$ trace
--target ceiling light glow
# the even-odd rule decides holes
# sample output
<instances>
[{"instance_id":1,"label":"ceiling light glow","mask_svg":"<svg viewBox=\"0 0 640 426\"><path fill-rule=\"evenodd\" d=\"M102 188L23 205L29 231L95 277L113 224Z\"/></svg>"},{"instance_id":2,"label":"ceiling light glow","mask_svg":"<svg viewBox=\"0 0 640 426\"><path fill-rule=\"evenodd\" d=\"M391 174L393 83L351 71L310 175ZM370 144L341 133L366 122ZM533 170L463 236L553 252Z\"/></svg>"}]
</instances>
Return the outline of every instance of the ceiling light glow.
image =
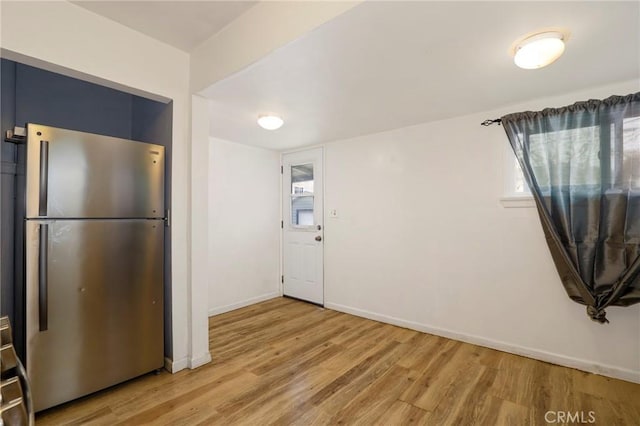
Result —
<instances>
[{"instance_id":1,"label":"ceiling light glow","mask_svg":"<svg viewBox=\"0 0 640 426\"><path fill-rule=\"evenodd\" d=\"M258 117L258 123L261 128L268 130L275 130L281 127L284 122L282 118L274 115L263 115Z\"/></svg>"},{"instance_id":2,"label":"ceiling light glow","mask_svg":"<svg viewBox=\"0 0 640 426\"><path fill-rule=\"evenodd\" d=\"M559 58L565 50L565 46L563 34L559 32L542 32L534 35L523 40L516 45L515 50L514 61L517 66L524 69L537 69L549 65Z\"/></svg>"}]
</instances>

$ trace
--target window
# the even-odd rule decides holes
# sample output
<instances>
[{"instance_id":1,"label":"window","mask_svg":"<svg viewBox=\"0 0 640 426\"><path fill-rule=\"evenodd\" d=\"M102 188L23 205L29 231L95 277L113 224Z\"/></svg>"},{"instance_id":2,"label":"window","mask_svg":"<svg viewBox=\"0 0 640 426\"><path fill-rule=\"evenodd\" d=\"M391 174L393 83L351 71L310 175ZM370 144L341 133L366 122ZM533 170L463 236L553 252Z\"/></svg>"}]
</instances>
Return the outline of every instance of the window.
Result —
<instances>
[{"instance_id":1,"label":"window","mask_svg":"<svg viewBox=\"0 0 640 426\"><path fill-rule=\"evenodd\" d=\"M552 187L568 187L587 191L593 187L601 188L600 135L600 126L590 126L531 135L529 139L530 149L530 162L537 178L537 184L544 193Z\"/></svg>"},{"instance_id":2,"label":"window","mask_svg":"<svg viewBox=\"0 0 640 426\"><path fill-rule=\"evenodd\" d=\"M536 207L534 202L529 188L525 180L521 169L510 144L506 142L504 153L505 162L504 171L504 194L500 201L503 207L515 208Z\"/></svg>"},{"instance_id":3,"label":"window","mask_svg":"<svg viewBox=\"0 0 640 426\"><path fill-rule=\"evenodd\" d=\"M584 192L599 191L602 185L612 188L628 186L632 189L640 189L640 117L631 117L610 125L609 140L609 153L601 151L601 131L599 126L594 126L548 132L543 135L534 134L529 137L531 161L540 189L544 192L553 187L564 187L576 192ZM531 192L526 183L522 171L510 145L505 144L505 184L502 202L505 207L533 207ZM567 163L572 159L572 168L562 167L563 163ZM609 158L609 161L602 161L600 157ZM547 158L551 152L553 158Z\"/></svg>"},{"instance_id":4,"label":"window","mask_svg":"<svg viewBox=\"0 0 640 426\"><path fill-rule=\"evenodd\" d=\"M620 179L623 181L629 181L631 189L640 190L640 117L631 117L623 120L622 132L623 136L622 141L622 150L624 153L624 157L620 159L621 163L620 166L621 174Z\"/></svg>"},{"instance_id":5,"label":"window","mask_svg":"<svg viewBox=\"0 0 640 426\"><path fill-rule=\"evenodd\" d=\"M295 165L291 166L291 189L290 193L291 213L291 225L298 227L310 226L314 226L314 171L313 164L304 164L300 165Z\"/></svg>"},{"instance_id":6,"label":"window","mask_svg":"<svg viewBox=\"0 0 640 426\"><path fill-rule=\"evenodd\" d=\"M505 197L531 197L531 193L528 186L525 181L521 168L516 158L510 145L506 143L505 156L505 189L504 193Z\"/></svg>"}]
</instances>

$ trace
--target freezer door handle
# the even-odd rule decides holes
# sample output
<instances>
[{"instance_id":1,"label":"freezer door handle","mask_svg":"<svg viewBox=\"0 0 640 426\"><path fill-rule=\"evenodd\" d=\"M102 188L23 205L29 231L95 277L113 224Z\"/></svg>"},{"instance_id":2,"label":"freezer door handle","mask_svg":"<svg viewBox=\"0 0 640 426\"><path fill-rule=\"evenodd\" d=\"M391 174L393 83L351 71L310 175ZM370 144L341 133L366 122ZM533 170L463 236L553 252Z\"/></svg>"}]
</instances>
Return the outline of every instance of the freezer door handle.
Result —
<instances>
[{"instance_id":1,"label":"freezer door handle","mask_svg":"<svg viewBox=\"0 0 640 426\"><path fill-rule=\"evenodd\" d=\"M40 165L39 188L39 211L38 209L39 216L47 216L48 180L49 147L49 141L40 140Z\"/></svg>"},{"instance_id":2,"label":"freezer door handle","mask_svg":"<svg viewBox=\"0 0 640 426\"><path fill-rule=\"evenodd\" d=\"M39 254L38 277L38 301L39 323L39 331L46 331L48 328L48 234L48 224L41 224L39 228Z\"/></svg>"}]
</instances>

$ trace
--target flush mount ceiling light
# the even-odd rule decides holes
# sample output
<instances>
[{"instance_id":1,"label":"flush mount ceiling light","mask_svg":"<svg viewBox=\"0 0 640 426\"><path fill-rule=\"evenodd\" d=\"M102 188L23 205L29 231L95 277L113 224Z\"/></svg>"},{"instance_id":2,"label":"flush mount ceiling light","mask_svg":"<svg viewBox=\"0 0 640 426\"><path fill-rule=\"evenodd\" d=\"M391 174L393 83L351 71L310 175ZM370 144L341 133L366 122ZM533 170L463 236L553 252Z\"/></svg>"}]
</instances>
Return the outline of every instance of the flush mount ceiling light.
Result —
<instances>
[{"instance_id":1,"label":"flush mount ceiling light","mask_svg":"<svg viewBox=\"0 0 640 426\"><path fill-rule=\"evenodd\" d=\"M274 115L260 115L257 121L260 127L267 130L275 130L281 127L284 123L282 118Z\"/></svg>"},{"instance_id":2,"label":"flush mount ceiling light","mask_svg":"<svg viewBox=\"0 0 640 426\"><path fill-rule=\"evenodd\" d=\"M559 58L563 53L565 49L565 35L559 31L544 31L527 37L515 43L513 51L515 64L519 67L525 69L537 69L549 65Z\"/></svg>"}]
</instances>

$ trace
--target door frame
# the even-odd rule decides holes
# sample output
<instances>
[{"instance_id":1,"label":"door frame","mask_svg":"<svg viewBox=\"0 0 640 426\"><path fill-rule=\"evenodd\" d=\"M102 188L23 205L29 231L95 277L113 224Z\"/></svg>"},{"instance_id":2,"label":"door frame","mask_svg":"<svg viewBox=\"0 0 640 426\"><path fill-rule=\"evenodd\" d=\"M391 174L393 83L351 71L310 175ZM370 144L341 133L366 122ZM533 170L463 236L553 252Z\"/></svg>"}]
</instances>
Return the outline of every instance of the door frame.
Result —
<instances>
[{"instance_id":1,"label":"door frame","mask_svg":"<svg viewBox=\"0 0 640 426\"><path fill-rule=\"evenodd\" d=\"M323 207L320 212L322 219L323 231L322 229L323 243L321 248L322 252L322 274L323 306L327 306L326 305L325 266L326 221L325 208L326 202L326 153L325 144L318 144L282 151L280 153L280 174L279 185L280 201L279 206L280 212L281 226L279 235L280 245L279 250L280 256L280 263L279 268L280 274L279 287L280 297L284 297L284 210L283 208L285 195L283 191L284 177L284 156L290 154L298 153L320 148L322 152L322 189Z\"/></svg>"}]
</instances>

